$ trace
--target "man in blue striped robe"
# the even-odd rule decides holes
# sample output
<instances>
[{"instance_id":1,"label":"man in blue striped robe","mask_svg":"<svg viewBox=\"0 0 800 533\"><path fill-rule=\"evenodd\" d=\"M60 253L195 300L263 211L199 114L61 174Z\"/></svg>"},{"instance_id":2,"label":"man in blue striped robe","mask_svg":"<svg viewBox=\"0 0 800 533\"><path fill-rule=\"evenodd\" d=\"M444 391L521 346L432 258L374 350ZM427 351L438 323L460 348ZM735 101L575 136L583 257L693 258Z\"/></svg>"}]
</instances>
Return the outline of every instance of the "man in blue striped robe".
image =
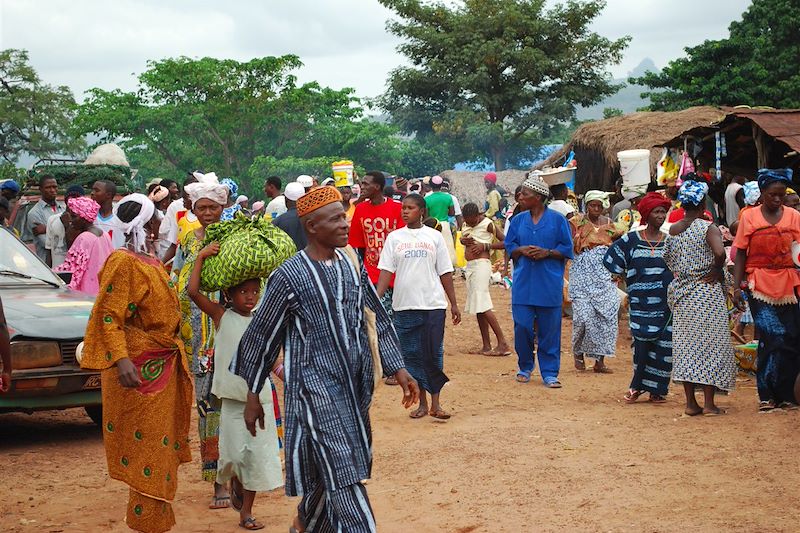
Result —
<instances>
[{"instance_id":1,"label":"man in blue striped robe","mask_svg":"<svg viewBox=\"0 0 800 533\"><path fill-rule=\"evenodd\" d=\"M257 422L264 428L264 415L258 396L283 347L284 353L285 381L285 435L286 493L290 496L302 496L292 530L314 532L375 532L377 527L362 481L370 477L372 457L369 411L374 385L374 368L364 324L364 307L375 311L381 360L385 375L394 375L403 389L403 405L409 407L418 400L418 386L405 369L396 334L362 265L359 272L340 247L347 245L348 227L341 201L327 201L336 196L326 188L313 190L300 199L297 205L308 240L308 246L277 269L269 280L263 302L241 341L238 355L230 369L246 380L250 390L244 421L254 436Z\"/></svg>"}]
</instances>

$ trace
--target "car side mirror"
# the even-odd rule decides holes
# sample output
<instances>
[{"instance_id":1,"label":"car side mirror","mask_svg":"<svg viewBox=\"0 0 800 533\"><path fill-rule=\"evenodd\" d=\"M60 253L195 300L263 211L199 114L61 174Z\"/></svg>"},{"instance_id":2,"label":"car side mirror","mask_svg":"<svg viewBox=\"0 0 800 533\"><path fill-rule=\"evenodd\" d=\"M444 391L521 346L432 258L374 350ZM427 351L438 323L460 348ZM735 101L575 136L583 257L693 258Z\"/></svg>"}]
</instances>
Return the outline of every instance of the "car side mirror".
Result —
<instances>
[{"instance_id":1,"label":"car side mirror","mask_svg":"<svg viewBox=\"0 0 800 533\"><path fill-rule=\"evenodd\" d=\"M72 276L72 272L59 272L55 274L64 282L64 283L69 284L71 280Z\"/></svg>"}]
</instances>

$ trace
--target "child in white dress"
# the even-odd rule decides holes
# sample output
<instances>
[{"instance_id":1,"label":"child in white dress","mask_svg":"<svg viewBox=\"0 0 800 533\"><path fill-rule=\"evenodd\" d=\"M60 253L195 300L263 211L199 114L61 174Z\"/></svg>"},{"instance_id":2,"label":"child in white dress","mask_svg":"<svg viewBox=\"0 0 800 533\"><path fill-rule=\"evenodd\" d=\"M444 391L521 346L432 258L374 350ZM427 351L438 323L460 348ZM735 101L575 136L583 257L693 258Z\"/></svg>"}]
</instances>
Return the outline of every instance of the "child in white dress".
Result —
<instances>
[{"instance_id":1,"label":"child in white dress","mask_svg":"<svg viewBox=\"0 0 800 533\"><path fill-rule=\"evenodd\" d=\"M252 311L259 301L261 286L260 279L251 279L225 291L227 299L231 304L230 310L206 297L200 292L200 276L204 259L219 252L219 244L212 243L199 252L186 291L198 307L212 319L216 328L212 393L221 400L221 410L217 480L221 485L230 481L231 504L240 514L239 527L250 530L261 529L265 527L252 516L252 508L256 492L273 490L284 485L280 459L278 430L275 424L269 424L266 431L258 431L254 437L246 429L244 414L248 390L247 384L244 379L232 373L228 369L237 352L239 343L252 318ZM264 386L260 398L265 413L274 411L272 388ZM277 365L273 371L282 379L282 365Z\"/></svg>"}]
</instances>

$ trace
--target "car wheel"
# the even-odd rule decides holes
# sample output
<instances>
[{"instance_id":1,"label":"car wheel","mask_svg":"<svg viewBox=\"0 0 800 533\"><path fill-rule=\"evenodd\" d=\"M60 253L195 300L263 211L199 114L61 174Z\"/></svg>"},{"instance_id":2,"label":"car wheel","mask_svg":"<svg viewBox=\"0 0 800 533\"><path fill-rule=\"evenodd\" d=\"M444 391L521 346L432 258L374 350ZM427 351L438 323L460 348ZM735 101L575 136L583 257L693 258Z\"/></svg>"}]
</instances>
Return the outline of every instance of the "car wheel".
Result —
<instances>
[{"instance_id":1,"label":"car wheel","mask_svg":"<svg viewBox=\"0 0 800 533\"><path fill-rule=\"evenodd\" d=\"M93 405L91 406L85 406L84 408L86 413L97 426L102 426L102 405Z\"/></svg>"}]
</instances>

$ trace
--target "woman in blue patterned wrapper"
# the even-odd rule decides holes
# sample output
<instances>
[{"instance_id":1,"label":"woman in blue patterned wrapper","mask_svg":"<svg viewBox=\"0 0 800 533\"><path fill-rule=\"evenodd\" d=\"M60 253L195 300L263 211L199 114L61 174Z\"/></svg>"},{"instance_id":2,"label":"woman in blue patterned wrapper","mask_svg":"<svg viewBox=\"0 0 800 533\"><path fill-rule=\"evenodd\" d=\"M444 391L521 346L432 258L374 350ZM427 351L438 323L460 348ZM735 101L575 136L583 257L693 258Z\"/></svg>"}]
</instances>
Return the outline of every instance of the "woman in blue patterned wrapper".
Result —
<instances>
[{"instance_id":1,"label":"woman in blue patterned wrapper","mask_svg":"<svg viewBox=\"0 0 800 533\"><path fill-rule=\"evenodd\" d=\"M235 181L229 178L224 178L220 180L220 184L228 188L228 197L221 215L220 221L224 221L233 220L237 212L242 210L242 205L234 202L238 194L238 186Z\"/></svg>"},{"instance_id":2,"label":"woman in blue patterned wrapper","mask_svg":"<svg viewBox=\"0 0 800 533\"><path fill-rule=\"evenodd\" d=\"M634 403L645 392L649 392L649 401L655 403L665 403L672 367L672 315L667 302L667 287L674 277L663 260L666 236L660 231L671 205L670 200L656 192L650 192L639 202L638 210L646 227L624 235L610 247L604 258L604 265L612 274L625 275L630 306L630 326L633 339L633 360L634 374L628 391L623 398L627 403Z\"/></svg>"},{"instance_id":3,"label":"woman in blue patterned wrapper","mask_svg":"<svg viewBox=\"0 0 800 533\"><path fill-rule=\"evenodd\" d=\"M723 413L714 403L716 389L730 391L735 387L736 365L729 331L724 274L725 254L721 233L713 223L703 219L704 200L708 190L707 184L687 179L680 189L677 197L685 211L685 217L671 226L663 258L675 277L667 291L669 305L673 313L673 380L683 383L686 400L685 414L689 416L703 415L712 416ZM700 407L694 395L695 385L701 385L704 393L704 407Z\"/></svg>"}]
</instances>

